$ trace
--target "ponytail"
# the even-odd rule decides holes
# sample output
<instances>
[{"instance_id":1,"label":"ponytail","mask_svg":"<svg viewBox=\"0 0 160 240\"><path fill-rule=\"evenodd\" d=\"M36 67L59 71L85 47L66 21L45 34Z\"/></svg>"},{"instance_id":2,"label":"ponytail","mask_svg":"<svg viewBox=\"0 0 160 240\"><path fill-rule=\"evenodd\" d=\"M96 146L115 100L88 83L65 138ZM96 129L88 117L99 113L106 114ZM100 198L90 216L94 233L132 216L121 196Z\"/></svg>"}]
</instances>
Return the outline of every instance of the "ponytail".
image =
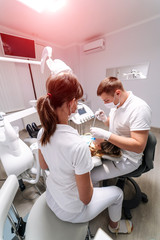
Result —
<instances>
[{"instance_id":1,"label":"ponytail","mask_svg":"<svg viewBox=\"0 0 160 240\"><path fill-rule=\"evenodd\" d=\"M83 90L81 85L73 74L68 73L64 73L62 74L58 74L54 76L52 75L47 79L46 84L47 95L39 98L37 102L37 112L38 112L41 123L42 126L44 130L40 141L42 145L49 143L50 139L50 138L54 133L56 129L56 125L59 123L58 117L56 113L56 109L62 106L65 102L68 103L75 98L76 100L80 99L83 95Z\"/></svg>"},{"instance_id":2,"label":"ponytail","mask_svg":"<svg viewBox=\"0 0 160 240\"><path fill-rule=\"evenodd\" d=\"M56 129L56 125L58 121L57 116L52 106L50 105L49 96L42 96L44 97L40 97L37 102L37 111L39 115L40 121L44 131L43 132L42 136L40 140L42 145L44 145L48 143L52 134L54 133Z\"/></svg>"}]
</instances>

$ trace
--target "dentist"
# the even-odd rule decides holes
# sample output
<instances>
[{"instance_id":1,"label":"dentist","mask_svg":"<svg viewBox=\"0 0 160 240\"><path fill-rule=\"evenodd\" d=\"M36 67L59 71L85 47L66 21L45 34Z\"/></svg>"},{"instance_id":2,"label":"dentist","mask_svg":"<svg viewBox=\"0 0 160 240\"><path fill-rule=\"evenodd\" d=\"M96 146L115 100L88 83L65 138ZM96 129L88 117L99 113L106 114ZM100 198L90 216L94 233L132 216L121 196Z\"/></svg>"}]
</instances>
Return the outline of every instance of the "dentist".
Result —
<instances>
[{"instance_id":1,"label":"dentist","mask_svg":"<svg viewBox=\"0 0 160 240\"><path fill-rule=\"evenodd\" d=\"M123 86L121 81L115 77L110 77L104 79L99 85L97 91L97 95L100 96L105 105L105 107L110 109L110 112L108 118L105 114L103 110L98 110L95 114L98 119L104 122L105 126L109 128L109 131L100 128L92 127L90 131L94 138L102 138L119 147L122 151L122 157L116 161L104 160L102 165L93 169L91 174L92 180L95 183L104 179L108 179L120 176L126 174L135 170L142 164L142 157L147 141L151 123L151 110L147 103L138 97L134 95L131 91L126 91Z\"/></svg>"}]
</instances>

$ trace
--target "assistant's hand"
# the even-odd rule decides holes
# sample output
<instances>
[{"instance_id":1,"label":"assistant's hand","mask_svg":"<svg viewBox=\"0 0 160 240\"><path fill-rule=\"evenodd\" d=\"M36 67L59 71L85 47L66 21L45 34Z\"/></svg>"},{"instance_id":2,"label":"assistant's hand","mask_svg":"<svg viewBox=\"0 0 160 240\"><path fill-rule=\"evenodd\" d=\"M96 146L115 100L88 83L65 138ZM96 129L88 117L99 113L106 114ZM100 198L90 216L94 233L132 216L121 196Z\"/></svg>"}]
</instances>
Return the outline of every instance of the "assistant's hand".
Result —
<instances>
[{"instance_id":1,"label":"assistant's hand","mask_svg":"<svg viewBox=\"0 0 160 240\"><path fill-rule=\"evenodd\" d=\"M105 122L107 121L107 117L104 112L104 111L100 109L95 112L95 117L99 120Z\"/></svg>"},{"instance_id":2,"label":"assistant's hand","mask_svg":"<svg viewBox=\"0 0 160 240\"><path fill-rule=\"evenodd\" d=\"M98 138L102 138L108 141L112 133L103 129L95 127L91 127L90 130L91 133L93 137Z\"/></svg>"}]
</instances>

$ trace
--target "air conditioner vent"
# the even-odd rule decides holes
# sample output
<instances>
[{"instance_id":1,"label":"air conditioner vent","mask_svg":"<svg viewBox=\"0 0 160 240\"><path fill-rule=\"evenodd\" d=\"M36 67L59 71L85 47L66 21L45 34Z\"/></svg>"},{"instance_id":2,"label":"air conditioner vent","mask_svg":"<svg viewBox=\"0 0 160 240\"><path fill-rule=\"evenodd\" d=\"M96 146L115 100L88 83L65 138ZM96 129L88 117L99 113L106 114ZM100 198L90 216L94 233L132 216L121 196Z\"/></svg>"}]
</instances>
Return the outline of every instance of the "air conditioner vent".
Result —
<instances>
[{"instance_id":1,"label":"air conditioner vent","mask_svg":"<svg viewBox=\"0 0 160 240\"><path fill-rule=\"evenodd\" d=\"M105 42L104 39L99 39L88 43L83 46L83 52L88 53L94 52L97 51L103 50L105 46Z\"/></svg>"}]
</instances>

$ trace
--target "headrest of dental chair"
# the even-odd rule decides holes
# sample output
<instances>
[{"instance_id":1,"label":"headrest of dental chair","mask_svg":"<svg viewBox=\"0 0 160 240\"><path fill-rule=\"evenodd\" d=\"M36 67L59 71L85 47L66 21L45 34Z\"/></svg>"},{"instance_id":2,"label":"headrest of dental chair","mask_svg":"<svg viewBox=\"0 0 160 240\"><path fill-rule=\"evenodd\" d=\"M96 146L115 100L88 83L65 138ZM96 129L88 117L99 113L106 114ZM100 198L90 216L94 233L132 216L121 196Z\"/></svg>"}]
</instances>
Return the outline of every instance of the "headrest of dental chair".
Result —
<instances>
[{"instance_id":1,"label":"headrest of dental chair","mask_svg":"<svg viewBox=\"0 0 160 240\"><path fill-rule=\"evenodd\" d=\"M18 140L21 154L18 156L14 156L11 151L8 151L8 148L4 146L0 148L0 156L3 167L7 175L7 176L12 175L16 175L17 177L21 174L25 172L26 170L31 169L34 163L34 157L30 148L20 139Z\"/></svg>"}]
</instances>

